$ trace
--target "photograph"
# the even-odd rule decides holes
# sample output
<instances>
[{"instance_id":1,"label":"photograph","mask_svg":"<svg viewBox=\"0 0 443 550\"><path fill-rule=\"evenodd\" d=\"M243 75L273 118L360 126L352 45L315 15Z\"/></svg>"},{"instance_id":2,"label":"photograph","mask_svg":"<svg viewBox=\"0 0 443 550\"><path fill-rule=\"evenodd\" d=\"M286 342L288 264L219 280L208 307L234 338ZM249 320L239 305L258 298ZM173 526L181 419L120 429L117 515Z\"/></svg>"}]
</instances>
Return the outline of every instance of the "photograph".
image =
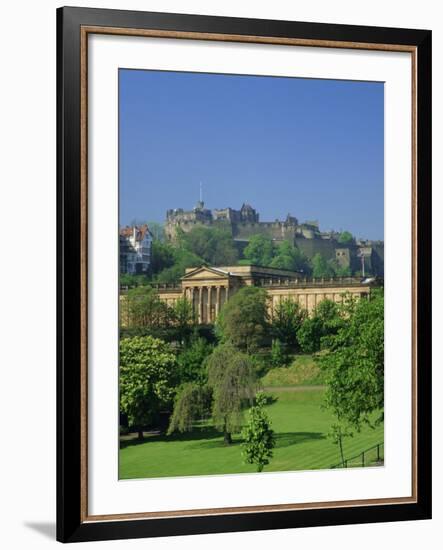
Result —
<instances>
[{"instance_id":1,"label":"photograph","mask_svg":"<svg viewBox=\"0 0 443 550\"><path fill-rule=\"evenodd\" d=\"M285 2L176 0L82 1L76 6L26 1L2 4L5 84L1 87L6 154L2 160L4 252L14 243L14 270L3 268L3 358L2 547L8 550L49 550L60 544L84 543L80 549L178 550L277 549L374 550L374 546L434 550L443 526L443 468L432 466L443 450L439 434L443 421L443 369L432 365L443 361L438 314L443 308L443 292L432 292L432 272L439 273L439 240L432 237L443 233L443 185L432 186L432 171L443 181L443 155L431 155L443 145L432 104L442 114L443 72L432 69L443 50L443 22L436 2L406 3L372 2L369 10L352 1Z\"/></svg>"},{"instance_id":2,"label":"photograph","mask_svg":"<svg viewBox=\"0 0 443 550\"><path fill-rule=\"evenodd\" d=\"M385 467L384 409L384 258L385 82L122 68L118 69L119 282L119 363L118 480L192 476L253 475L280 472Z\"/></svg>"}]
</instances>

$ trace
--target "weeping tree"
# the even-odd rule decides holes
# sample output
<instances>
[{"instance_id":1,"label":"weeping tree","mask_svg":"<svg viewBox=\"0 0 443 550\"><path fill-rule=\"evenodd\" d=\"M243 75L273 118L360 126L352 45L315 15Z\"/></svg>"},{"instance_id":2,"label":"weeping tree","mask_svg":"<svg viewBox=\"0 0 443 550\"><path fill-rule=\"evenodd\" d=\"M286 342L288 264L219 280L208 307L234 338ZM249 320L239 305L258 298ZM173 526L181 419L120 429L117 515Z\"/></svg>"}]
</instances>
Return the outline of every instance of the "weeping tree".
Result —
<instances>
[{"instance_id":1,"label":"weeping tree","mask_svg":"<svg viewBox=\"0 0 443 550\"><path fill-rule=\"evenodd\" d=\"M244 409L251 405L257 388L257 380L254 365L249 356L239 351L232 344L224 344L217 347L207 360L208 374L208 384L212 391L212 417L216 428L223 432L225 445L232 443L232 434L241 431Z\"/></svg>"},{"instance_id":2,"label":"weeping tree","mask_svg":"<svg viewBox=\"0 0 443 550\"><path fill-rule=\"evenodd\" d=\"M257 378L254 364L249 356L235 348L231 343L219 345L207 358L205 364L208 379L183 384L177 395L172 416L170 422L168 433L190 431L194 428L195 421L211 414L214 426L223 433L225 444L229 445L232 441L232 434L240 432L243 419L243 410L252 404L257 387Z\"/></svg>"},{"instance_id":3,"label":"weeping tree","mask_svg":"<svg viewBox=\"0 0 443 550\"><path fill-rule=\"evenodd\" d=\"M206 417L210 414L211 404L211 389L206 385L201 385L194 383L187 383L182 386L177 395L175 400L173 413L171 417L167 434L170 435L174 432L179 432L181 433L191 431L196 420Z\"/></svg>"}]
</instances>

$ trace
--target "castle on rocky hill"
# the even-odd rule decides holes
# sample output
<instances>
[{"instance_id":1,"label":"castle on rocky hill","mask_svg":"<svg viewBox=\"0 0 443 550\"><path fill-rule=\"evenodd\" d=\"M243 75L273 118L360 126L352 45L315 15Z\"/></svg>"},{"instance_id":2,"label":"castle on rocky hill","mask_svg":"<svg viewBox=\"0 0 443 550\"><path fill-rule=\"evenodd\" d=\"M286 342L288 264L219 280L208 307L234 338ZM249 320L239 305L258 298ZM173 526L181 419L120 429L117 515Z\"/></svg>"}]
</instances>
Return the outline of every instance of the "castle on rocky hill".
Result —
<instances>
[{"instance_id":1,"label":"castle on rocky hill","mask_svg":"<svg viewBox=\"0 0 443 550\"><path fill-rule=\"evenodd\" d=\"M185 233L198 226L219 227L229 231L240 249L246 246L251 237L258 234L268 236L278 243L284 240L288 240L296 246L310 259L318 252L327 259L335 259L340 266L349 267L354 271L360 271L382 276L384 272L384 241L368 241L356 240L346 244L342 244L338 241L340 233L333 231L326 232L320 231L318 221L308 221L301 223L293 216L288 214L285 220L276 220L272 222L259 221L259 214L251 205L244 203L239 210L229 208L209 210L201 199L191 211L180 208L168 210L166 214L165 232L167 239L173 242L176 238L178 227Z\"/></svg>"}]
</instances>

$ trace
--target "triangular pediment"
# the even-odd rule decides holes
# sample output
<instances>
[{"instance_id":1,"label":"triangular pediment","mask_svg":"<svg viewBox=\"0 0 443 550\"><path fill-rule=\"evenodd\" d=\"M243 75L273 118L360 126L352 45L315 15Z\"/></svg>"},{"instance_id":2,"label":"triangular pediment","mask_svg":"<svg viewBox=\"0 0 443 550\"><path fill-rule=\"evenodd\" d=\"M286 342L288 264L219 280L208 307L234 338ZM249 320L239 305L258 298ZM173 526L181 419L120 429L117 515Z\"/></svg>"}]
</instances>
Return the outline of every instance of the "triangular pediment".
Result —
<instances>
[{"instance_id":1,"label":"triangular pediment","mask_svg":"<svg viewBox=\"0 0 443 550\"><path fill-rule=\"evenodd\" d=\"M216 279L225 280L231 275L226 271L220 270L216 268L204 266L201 266L187 273L182 277L182 281L199 280L205 280L203 279L212 280L218 280Z\"/></svg>"}]
</instances>

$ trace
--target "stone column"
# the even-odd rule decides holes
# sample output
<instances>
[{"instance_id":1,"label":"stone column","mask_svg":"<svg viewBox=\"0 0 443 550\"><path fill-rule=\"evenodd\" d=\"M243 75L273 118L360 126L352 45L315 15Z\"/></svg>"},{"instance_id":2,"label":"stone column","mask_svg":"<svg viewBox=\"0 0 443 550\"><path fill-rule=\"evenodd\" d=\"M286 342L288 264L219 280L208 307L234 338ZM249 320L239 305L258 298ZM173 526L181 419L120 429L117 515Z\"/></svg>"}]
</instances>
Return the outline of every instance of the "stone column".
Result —
<instances>
[{"instance_id":1,"label":"stone column","mask_svg":"<svg viewBox=\"0 0 443 550\"><path fill-rule=\"evenodd\" d=\"M211 303L212 287L208 285L207 290L208 295L207 304L207 322L210 323L212 322L212 315L211 308L212 304Z\"/></svg>"},{"instance_id":2,"label":"stone column","mask_svg":"<svg viewBox=\"0 0 443 550\"><path fill-rule=\"evenodd\" d=\"M215 312L215 316L217 317L219 313L220 307L220 286L217 286L216 289L216 295Z\"/></svg>"},{"instance_id":3,"label":"stone column","mask_svg":"<svg viewBox=\"0 0 443 550\"><path fill-rule=\"evenodd\" d=\"M198 320L199 324L202 324L203 322L203 294L202 296L203 291L203 287L200 286L198 289Z\"/></svg>"},{"instance_id":4,"label":"stone column","mask_svg":"<svg viewBox=\"0 0 443 550\"><path fill-rule=\"evenodd\" d=\"M227 302L229 298L229 288L228 284L225 288L225 301Z\"/></svg>"}]
</instances>

